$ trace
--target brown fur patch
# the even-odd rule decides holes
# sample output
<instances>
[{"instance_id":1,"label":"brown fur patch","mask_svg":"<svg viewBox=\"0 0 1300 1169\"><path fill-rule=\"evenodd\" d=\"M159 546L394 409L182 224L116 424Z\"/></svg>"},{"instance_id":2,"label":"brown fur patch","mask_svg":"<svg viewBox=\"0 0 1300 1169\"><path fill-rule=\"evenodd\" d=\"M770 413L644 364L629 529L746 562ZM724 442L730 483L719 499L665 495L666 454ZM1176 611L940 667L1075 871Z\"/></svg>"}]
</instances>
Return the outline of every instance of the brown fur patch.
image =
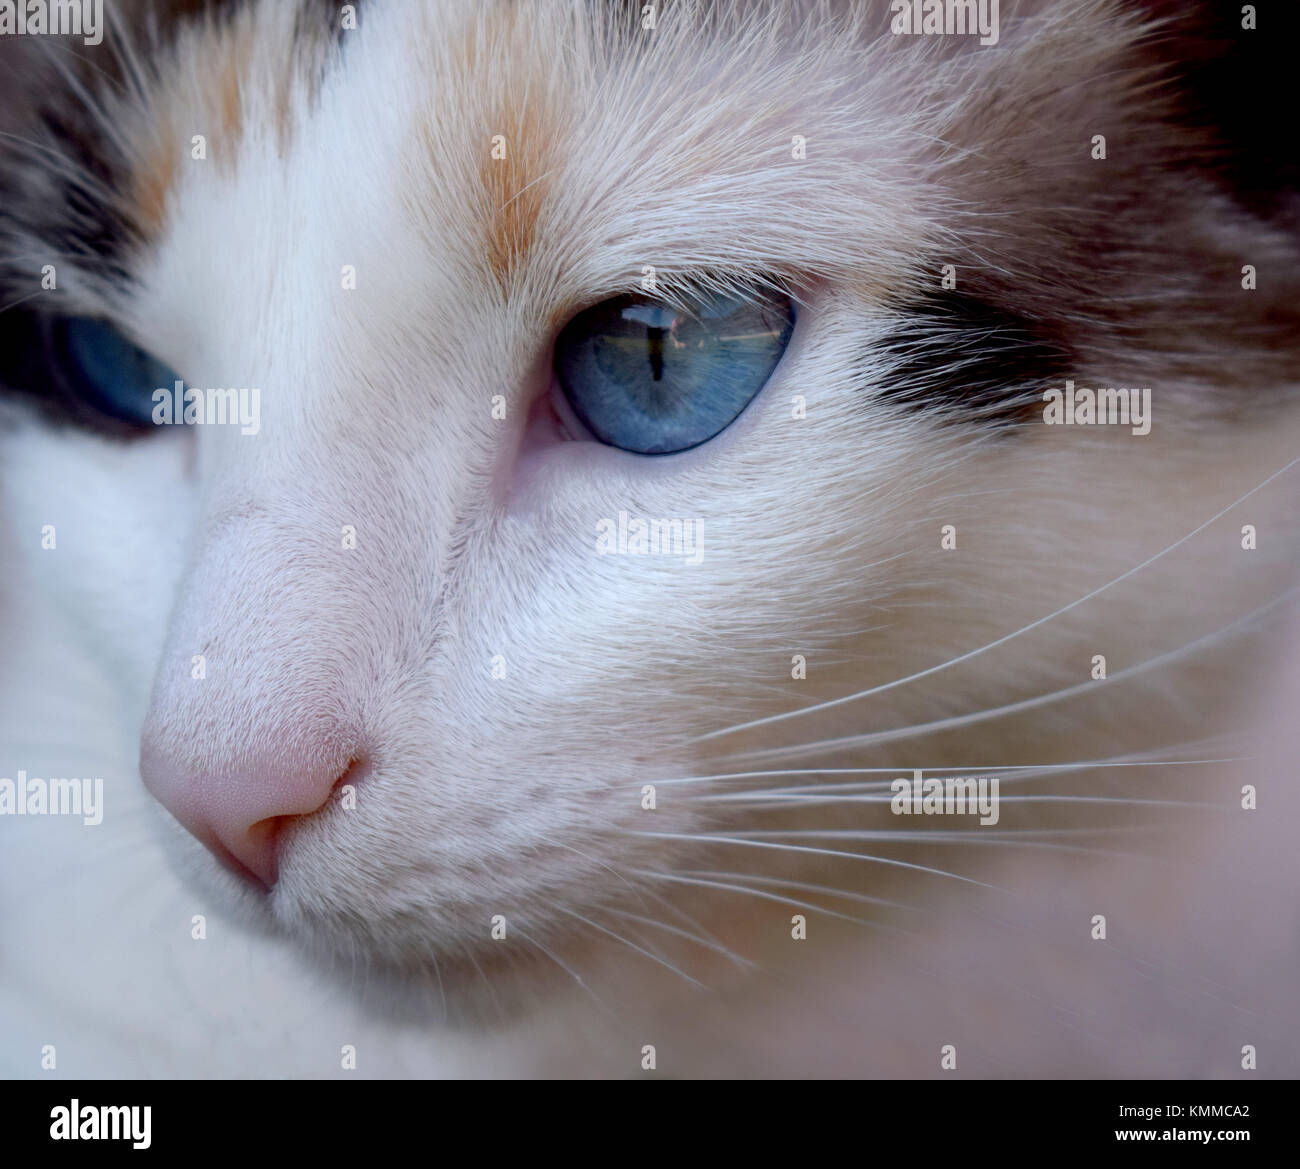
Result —
<instances>
[{"instance_id":1,"label":"brown fur patch","mask_svg":"<svg viewBox=\"0 0 1300 1169\"><path fill-rule=\"evenodd\" d=\"M244 130L243 89L247 55L246 31L237 24L212 27L178 47L175 70L165 80L150 111L131 172L128 206L143 235L156 236L164 226L171 194L183 174L183 164L231 166ZM191 160L191 135L202 134L207 138L207 160ZM196 76L203 87L196 102L194 96L184 91ZM190 111L186 126L177 110Z\"/></svg>"},{"instance_id":2,"label":"brown fur patch","mask_svg":"<svg viewBox=\"0 0 1300 1169\"><path fill-rule=\"evenodd\" d=\"M241 97L241 70L244 54L236 48L221 64L220 85L220 114L219 121L223 138L230 141L237 141L242 134L243 112Z\"/></svg>"},{"instance_id":3,"label":"brown fur patch","mask_svg":"<svg viewBox=\"0 0 1300 1169\"><path fill-rule=\"evenodd\" d=\"M208 159L193 165L213 165L225 171L233 167L247 125L268 120L283 149L292 138L296 94L312 95L322 76L337 22L333 9L294 6L273 10L277 19L268 22L257 10L246 8L216 13L182 28L161 71L161 80L146 115L129 188L130 208L145 235L155 234L163 227L170 195L190 159L191 135L202 134L207 138Z\"/></svg>"},{"instance_id":4,"label":"brown fur patch","mask_svg":"<svg viewBox=\"0 0 1300 1169\"><path fill-rule=\"evenodd\" d=\"M545 115L531 108L504 113L495 122L509 129L493 131L504 138L505 158L494 158L490 148L480 170L493 214L487 226L487 257L490 268L502 287L508 284L521 261L534 246L539 218L546 194L548 124Z\"/></svg>"},{"instance_id":5,"label":"brown fur patch","mask_svg":"<svg viewBox=\"0 0 1300 1169\"><path fill-rule=\"evenodd\" d=\"M168 133L158 137L147 149L140 164L133 170L130 204L134 211L134 220L146 235L155 236L161 232L166 216L169 197L177 179L181 145L174 134Z\"/></svg>"},{"instance_id":6,"label":"brown fur patch","mask_svg":"<svg viewBox=\"0 0 1300 1169\"><path fill-rule=\"evenodd\" d=\"M548 175L554 166L554 148L563 133L563 122L549 72L538 57L528 14L514 5L502 5L483 18L466 41L463 58L469 83L480 87L485 79L511 79L509 92L494 91L483 122L487 133L479 172L488 201L485 242L487 263L501 287L506 288L537 239L538 222L548 194Z\"/></svg>"}]
</instances>

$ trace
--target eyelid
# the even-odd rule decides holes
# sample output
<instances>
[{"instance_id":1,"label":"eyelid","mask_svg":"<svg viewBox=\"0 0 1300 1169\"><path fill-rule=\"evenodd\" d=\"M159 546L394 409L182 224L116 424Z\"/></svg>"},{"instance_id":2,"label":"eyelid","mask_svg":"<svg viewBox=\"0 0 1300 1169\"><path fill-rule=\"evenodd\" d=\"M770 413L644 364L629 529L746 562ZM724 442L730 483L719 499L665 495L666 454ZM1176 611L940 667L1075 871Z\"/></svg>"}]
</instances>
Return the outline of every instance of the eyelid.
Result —
<instances>
[{"instance_id":1,"label":"eyelid","mask_svg":"<svg viewBox=\"0 0 1300 1169\"><path fill-rule=\"evenodd\" d=\"M798 308L799 304L794 281L780 274L765 272L736 273L702 269L687 269L657 275L655 290L647 290L639 285L629 293L664 303L675 310L688 313L695 319L701 319L692 310L693 304L712 299L724 300L730 298L752 305L774 294L788 299ZM606 298L599 298L592 305L600 303Z\"/></svg>"}]
</instances>

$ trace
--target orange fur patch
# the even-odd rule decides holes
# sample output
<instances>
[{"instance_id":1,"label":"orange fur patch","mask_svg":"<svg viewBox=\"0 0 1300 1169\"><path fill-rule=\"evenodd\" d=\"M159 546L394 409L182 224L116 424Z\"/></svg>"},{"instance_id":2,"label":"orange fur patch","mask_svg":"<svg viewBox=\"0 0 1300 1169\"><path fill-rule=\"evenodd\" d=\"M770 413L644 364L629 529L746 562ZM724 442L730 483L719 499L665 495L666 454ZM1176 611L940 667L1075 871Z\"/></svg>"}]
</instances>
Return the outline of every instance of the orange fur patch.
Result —
<instances>
[{"instance_id":1,"label":"orange fur patch","mask_svg":"<svg viewBox=\"0 0 1300 1169\"><path fill-rule=\"evenodd\" d=\"M132 176L131 202L135 210L135 220L146 235L151 237L159 234L164 225L169 197L177 178L182 146L174 134L168 132L161 135L151 143L143 154L142 162L135 169Z\"/></svg>"},{"instance_id":2,"label":"orange fur patch","mask_svg":"<svg viewBox=\"0 0 1300 1169\"><path fill-rule=\"evenodd\" d=\"M496 119L502 129L492 131L504 139L505 158L494 158L491 145L502 145L499 139L493 138L480 169L492 213L487 228L486 242L488 263L499 283L505 286L535 242L539 216L546 196L547 150L548 131L546 118L533 108Z\"/></svg>"},{"instance_id":3,"label":"orange fur patch","mask_svg":"<svg viewBox=\"0 0 1300 1169\"><path fill-rule=\"evenodd\" d=\"M263 95L264 107L272 111L274 128L280 142L286 145L292 133L293 92L312 73L310 56L323 53L322 43L294 40L292 23L287 21L274 32L282 39L268 41L266 30L254 28L253 14L245 9L226 22L204 24L179 41L137 138L138 150L129 195L137 223L146 235L155 235L163 228L172 191L183 175L185 165L214 166L227 171L233 167L248 120L257 118L257 111L249 111L249 79L269 57L276 63L269 92ZM191 160L191 138L198 133L207 138L207 160Z\"/></svg>"},{"instance_id":4,"label":"orange fur patch","mask_svg":"<svg viewBox=\"0 0 1300 1169\"><path fill-rule=\"evenodd\" d=\"M564 124L550 71L539 61L528 12L514 5L501 5L484 18L464 44L463 56L468 84L481 88L486 80L494 89L484 120L486 135L479 172L488 201L485 244L488 265L502 288L507 286L536 241L539 217L548 195L548 176L553 167L555 146L562 138ZM509 92L500 92L501 79L509 78Z\"/></svg>"}]
</instances>

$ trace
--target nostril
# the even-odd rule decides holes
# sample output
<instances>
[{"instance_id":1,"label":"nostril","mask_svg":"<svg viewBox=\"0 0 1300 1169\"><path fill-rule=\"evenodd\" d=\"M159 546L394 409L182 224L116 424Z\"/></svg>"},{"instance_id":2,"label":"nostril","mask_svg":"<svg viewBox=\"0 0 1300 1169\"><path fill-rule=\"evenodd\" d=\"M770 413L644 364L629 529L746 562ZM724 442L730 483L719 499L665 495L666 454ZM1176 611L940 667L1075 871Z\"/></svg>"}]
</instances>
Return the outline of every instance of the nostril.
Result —
<instances>
[{"instance_id":1,"label":"nostril","mask_svg":"<svg viewBox=\"0 0 1300 1169\"><path fill-rule=\"evenodd\" d=\"M341 785L356 782L367 763L356 750L339 751L337 739L303 747L286 738L272 743L271 748L254 756L243 752L235 759L192 762L159 747L159 737L146 734L141 750L141 774L149 791L229 870L269 891L276 883L287 823L323 809Z\"/></svg>"},{"instance_id":2,"label":"nostril","mask_svg":"<svg viewBox=\"0 0 1300 1169\"><path fill-rule=\"evenodd\" d=\"M253 884L260 885L267 893L272 888L277 875L276 871L273 842L268 849L271 858L271 864L269 868L263 865L258 865L259 872L242 861L228 848L217 839L204 839L202 841L212 854L225 868L236 876Z\"/></svg>"},{"instance_id":3,"label":"nostril","mask_svg":"<svg viewBox=\"0 0 1300 1169\"><path fill-rule=\"evenodd\" d=\"M365 755L354 755L349 761L347 766L335 781L326 800L322 805L322 809L334 798L342 793L346 787L356 787L370 771L370 764L369 757Z\"/></svg>"},{"instance_id":4,"label":"nostril","mask_svg":"<svg viewBox=\"0 0 1300 1169\"><path fill-rule=\"evenodd\" d=\"M243 839L234 842L235 851L222 845L222 850L234 862L233 871L244 877L251 877L268 891L274 887L278 878L280 842L289 823L306 818L324 810L339 790L348 784L357 782L361 768L357 759L353 758L329 788L328 792L319 806L309 811L269 816L250 825L244 830Z\"/></svg>"},{"instance_id":5,"label":"nostril","mask_svg":"<svg viewBox=\"0 0 1300 1169\"><path fill-rule=\"evenodd\" d=\"M233 857L244 871L244 875L251 875L269 891L275 884L278 874L278 863L277 842L283 823L292 817L280 816L269 817L253 824L246 829L246 841L242 850L242 864L239 857Z\"/></svg>"},{"instance_id":6,"label":"nostril","mask_svg":"<svg viewBox=\"0 0 1300 1169\"><path fill-rule=\"evenodd\" d=\"M324 801L313 812L272 816L252 824L247 830L246 848L240 849L244 860L229 854L237 867L234 871L257 880L269 891L277 881L279 866L279 841L288 822L321 812L338 793L349 785L356 785L369 764L361 758L354 756L332 785Z\"/></svg>"}]
</instances>

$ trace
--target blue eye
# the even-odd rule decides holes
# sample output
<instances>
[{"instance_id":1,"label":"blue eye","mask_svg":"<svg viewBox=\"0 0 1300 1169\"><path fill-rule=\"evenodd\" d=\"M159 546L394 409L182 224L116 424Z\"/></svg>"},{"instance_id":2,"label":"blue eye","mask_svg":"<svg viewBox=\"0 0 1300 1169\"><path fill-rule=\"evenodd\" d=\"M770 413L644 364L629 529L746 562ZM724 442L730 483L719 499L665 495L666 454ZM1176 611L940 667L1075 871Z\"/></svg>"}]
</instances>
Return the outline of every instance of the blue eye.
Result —
<instances>
[{"instance_id":1,"label":"blue eye","mask_svg":"<svg viewBox=\"0 0 1300 1169\"><path fill-rule=\"evenodd\" d=\"M178 377L173 371L128 340L107 322L90 318L60 318L49 333L50 360L63 392L92 413L134 427L152 426L154 391L164 388L171 390Z\"/></svg>"},{"instance_id":2,"label":"blue eye","mask_svg":"<svg viewBox=\"0 0 1300 1169\"><path fill-rule=\"evenodd\" d=\"M782 294L764 291L745 296L708 294L679 307L647 297L625 296L605 301L577 315L562 331L555 346L555 368L559 383L579 420L602 443L640 454L663 454L682 451L710 440L735 420L768 380L787 346L794 322L794 304Z\"/></svg>"}]
</instances>

